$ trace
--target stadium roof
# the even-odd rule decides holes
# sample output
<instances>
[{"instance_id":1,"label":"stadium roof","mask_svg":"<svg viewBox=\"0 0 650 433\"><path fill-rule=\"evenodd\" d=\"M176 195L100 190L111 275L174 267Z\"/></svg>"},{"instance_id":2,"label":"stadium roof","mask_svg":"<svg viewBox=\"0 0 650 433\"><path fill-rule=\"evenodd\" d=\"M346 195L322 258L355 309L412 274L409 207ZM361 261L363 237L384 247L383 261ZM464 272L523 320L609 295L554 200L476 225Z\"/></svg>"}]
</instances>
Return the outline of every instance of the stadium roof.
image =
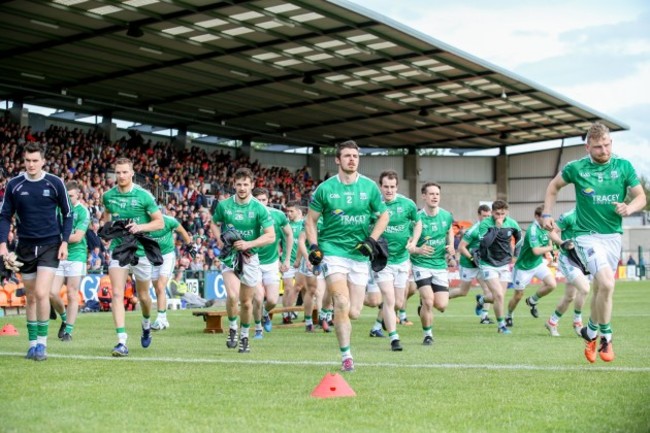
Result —
<instances>
[{"instance_id":1,"label":"stadium roof","mask_svg":"<svg viewBox=\"0 0 650 433\"><path fill-rule=\"evenodd\" d=\"M138 0L118 1L90 0L4 0L0 14L0 98L121 119L218 136L300 146L325 145L351 137L364 147L391 148L446 148L481 149L580 136L591 122L599 120L614 130L629 129L626 125L565 97L364 8L343 0L227 0Z\"/></svg>"}]
</instances>

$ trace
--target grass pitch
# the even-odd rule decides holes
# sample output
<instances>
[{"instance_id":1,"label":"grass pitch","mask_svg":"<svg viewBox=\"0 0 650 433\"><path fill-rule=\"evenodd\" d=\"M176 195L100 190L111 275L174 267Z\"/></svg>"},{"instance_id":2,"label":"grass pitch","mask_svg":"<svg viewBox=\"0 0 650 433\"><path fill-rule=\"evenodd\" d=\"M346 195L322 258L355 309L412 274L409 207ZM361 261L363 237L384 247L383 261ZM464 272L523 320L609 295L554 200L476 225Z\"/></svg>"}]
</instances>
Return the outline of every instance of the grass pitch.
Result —
<instances>
[{"instance_id":1,"label":"grass pitch","mask_svg":"<svg viewBox=\"0 0 650 433\"><path fill-rule=\"evenodd\" d=\"M116 340L110 313L79 314L73 342L67 345L55 339L60 321L51 322L47 362L25 361L27 342L24 316L0 318L0 326L10 322L20 330L20 337L0 337L0 400L0 432L279 432L500 432L650 432L650 354L648 332L650 321L650 285L646 282L620 282L615 293L613 326L616 361L607 364L599 360L592 366L583 358L583 342L572 332L572 310L560 321L560 338L551 338L543 326L563 292L563 285L540 302L540 319L532 318L522 300L516 313L512 336L497 335L495 326L480 325L473 311L475 290L466 298L453 299L447 312L434 317L434 346L422 347L422 328L398 326L404 352L391 353L388 340L367 337L377 309L364 308L361 318L353 323L352 351L357 371L343 376L358 396L350 398L315 399L309 395L325 375L341 368L335 334L306 334L303 328L275 329L262 340L251 340L252 353L243 355L226 348L224 335L202 334L203 322L186 310L168 312L171 329L156 333L150 349L140 348L140 313L127 313L130 356L121 360L109 357ZM409 302L409 318L416 319L417 295Z\"/></svg>"}]
</instances>

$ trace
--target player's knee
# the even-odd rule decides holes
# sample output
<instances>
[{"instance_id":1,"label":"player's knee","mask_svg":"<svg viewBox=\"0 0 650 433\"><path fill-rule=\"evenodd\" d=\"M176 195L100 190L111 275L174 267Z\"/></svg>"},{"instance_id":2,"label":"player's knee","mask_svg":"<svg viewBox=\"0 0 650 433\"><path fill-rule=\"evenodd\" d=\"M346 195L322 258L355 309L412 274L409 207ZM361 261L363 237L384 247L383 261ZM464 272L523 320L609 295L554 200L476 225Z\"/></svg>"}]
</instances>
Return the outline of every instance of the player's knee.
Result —
<instances>
[{"instance_id":1,"label":"player's knee","mask_svg":"<svg viewBox=\"0 0 650 433\"><path fill-rule=\"evenodd\" d=\"M350 319L351 319L355 320L359 318L361 311L360 309L352 308L350 308L348 315Z\"/></svg>"}]
</instances>

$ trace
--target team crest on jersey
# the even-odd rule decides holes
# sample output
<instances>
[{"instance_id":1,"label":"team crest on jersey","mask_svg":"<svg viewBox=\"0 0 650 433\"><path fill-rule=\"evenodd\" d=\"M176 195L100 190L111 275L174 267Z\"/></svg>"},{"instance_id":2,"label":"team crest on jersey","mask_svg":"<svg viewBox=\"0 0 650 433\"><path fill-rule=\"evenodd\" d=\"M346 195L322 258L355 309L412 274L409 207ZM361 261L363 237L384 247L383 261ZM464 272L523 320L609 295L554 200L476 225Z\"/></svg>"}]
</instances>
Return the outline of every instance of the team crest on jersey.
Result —
<instances>
[{"instance_id":1,"label":"team crest on jersey","mask_svg":"<svg viewBox=\"0 0 650 433\"><path fill-rule=\"evenodd\" d=\"M399 215L399 213L403 213L403 208L400 206L399 205L396 209L396 211Z\"/></svg>"},{"instance_id":2,"label":"team crest on jersey","mask_svg":"<svg viewBox=\"0 0 650 433\"><path fill-rule=\"evenodd\" d=\"M43 189L43 196L45 197L49 197L50 195L50 191L49 189L45 189L44 191Z\"/></svg>"},{"instance_id":3,"label":"team crest on jersey","mask_svg":"<svg viewBox=\"0 0 650 433\"><path fill-rule=\"evenodd\" d=\"M367 200L367 194L364 192L360 192L359 196L360 200Z\"/></svg>"},{"instance_id":4,"label":"team crest on jersey","mask_svg":"<svg viewBox=\"0 0 650 433\"><path fill-rule=\"evenodd\" d=\"M508 230L510 231L507 231L507 237L511 237L512 235L512 231Z\"/></svg>"},{"instance_id":5,"label":"team crest on jersey","mask_svg":"<svg viewBox=\"0 0 650 433\"><path fill-rule=\"evenodd\" d=\"M136 207L138 203L136 199L132 199L131 202L131 207Z\"/></svg>"},{"instance_id":6,"label":"team crest on jersey","mask_svg":"<svg viewBox=\"0 0 650 433\"><path fill-rule=\"evenodd\" d=\"M438 231L438 227L437 223L432 223L431 225L431 229L434 231Z\"/></svg>"},{"instance_id":7,"label":"team crest on jersey","mask_svg":"<svg viewBox=\"0 0 650 433\"><path fill-rule=\"evenodd\" d=\"M616 179L618 178L618 174L617 170L612 170L610 174L611 178L612 179Z\"/></svg>"},{"instance_id":8,"label":"team crest on jersey","mask_svg":"<svg viewBox=\"0 0 650 433\"><path fill-rule=\"evenodd\" d=\"M248 216L249 219L253 219L254 217L254 213L253 211L249 211Z\"/></svg>"},{"instance_id":9,"label":"team crest on jersey","mask_svg":"<svg viewBox=\"0 0 650 433\"><path fill-rule=\"evenodd\" d=\"M447 223L448 222L444 221L442 223L443 228L446 228L447 227Z\"/></svg>"}]
</instances>

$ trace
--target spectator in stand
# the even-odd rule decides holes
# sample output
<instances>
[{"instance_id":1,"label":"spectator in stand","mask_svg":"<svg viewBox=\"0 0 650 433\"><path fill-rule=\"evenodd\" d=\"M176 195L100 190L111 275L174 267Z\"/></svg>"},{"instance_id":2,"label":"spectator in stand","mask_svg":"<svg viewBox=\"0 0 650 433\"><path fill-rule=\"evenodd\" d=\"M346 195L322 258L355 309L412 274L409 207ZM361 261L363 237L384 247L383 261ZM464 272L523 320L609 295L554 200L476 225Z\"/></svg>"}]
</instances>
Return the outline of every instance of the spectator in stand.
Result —
<instances>
[{"instance_id":1,"label":"spectator in stand","mask_svg":"<svg viewBox=\"0 0 650 433\"><path fill-rule=\"evenodd\" d=\"M95 272L97 273L102 271L103 265L102 254L99 247L94 247L92 251L89 253L88 262L88 270L91 272Z\"/></svg>"},{"instance_id":2,"label":"spectator in stand","mask_svg":"<svg viewBox=\"0 0 650 433\"><path fill-rule=\"evenodd\" d=\"M97 219L93 219L88 230L86 232L86 241L88 246L88 250L92 252L95 248L99 248L99 252L103 252L105 249L104 245L101 240L98 234L99 228L99 222Z\"/></svg>"}]
</instances>

